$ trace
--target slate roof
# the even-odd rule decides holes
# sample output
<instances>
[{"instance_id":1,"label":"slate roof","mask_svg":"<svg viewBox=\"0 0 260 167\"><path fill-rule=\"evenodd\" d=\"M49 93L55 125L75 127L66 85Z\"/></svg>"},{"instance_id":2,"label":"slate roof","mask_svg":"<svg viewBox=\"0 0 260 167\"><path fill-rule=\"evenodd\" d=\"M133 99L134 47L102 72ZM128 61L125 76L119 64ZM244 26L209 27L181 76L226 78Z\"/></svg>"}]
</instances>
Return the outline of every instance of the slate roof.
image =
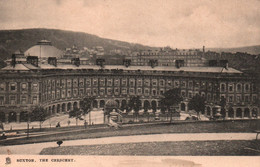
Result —
<instances>
[{"instance_id":1,"label":"slate roof","mask_svg":"<svg viewBox=\"0 0 260 167\"><path fill-rule=\"evenodd\" d=\"M132 66L126 67L122 65L103 65L105 66L101 69L107 70L111 70L113 69L134 71L138 70L145 71L164 71L183 72L187 72L216 73L242 73L242 72L230 67L228 69L221 67L182 67L178 68L171 66L158 66L153 68L149 66ZM38 69L42 69L46 70L51 69L60 69L64 70L69 69L75 70L88 69L98 70L102 68L101 67L96 65L84 65L76 66L72 64L59 64L55 66L48 64L39 64L39 67L36 67L30 64L16 64L14 68L12 66L8 66L1 69L4 70L21 70Z\"/></svg>"}]
</instances>

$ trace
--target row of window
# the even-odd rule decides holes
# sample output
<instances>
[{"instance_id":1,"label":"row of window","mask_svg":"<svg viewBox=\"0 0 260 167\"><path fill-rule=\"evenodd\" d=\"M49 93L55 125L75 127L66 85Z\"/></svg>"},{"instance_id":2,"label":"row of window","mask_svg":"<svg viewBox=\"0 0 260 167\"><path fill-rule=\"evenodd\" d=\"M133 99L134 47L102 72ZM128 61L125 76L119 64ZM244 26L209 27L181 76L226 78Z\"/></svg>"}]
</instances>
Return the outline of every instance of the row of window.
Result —
<instances>
[{"instance_id":1,"label":"row of window","mask_svg":"<svg viewBox=\"0 0 260 167\"><path fill-rule=\"evenodd\" d=\"M6 83L0 83L0 91L17 91L18 89L18 84L16 82L11 82L11 84L10 82L8 86ZM23 91L28 91L28 83L21 83L19 84L20 86L20 90ZM32 83L31 90L34 91L38 91L38 84L36 83Z\"/></svg>"},{"instance_id":2,"label":"row of window","mask_svg":"<svg viewBox=\"0 0 260 167\"><path fill-rule=\"evenodd\" d=\"M66 79L61 80L54 81L56 80L51 80L44 82L43 86L43 90L48 91L46 90L51 90L51 88L60 87L64 88L67 87L78 87L84 87L85 84L87 87L94 86L124 86L128 86L132 87L139 86L137 87L144 86L148 87L152 86L157 87L155 86L166 87L177 87L193 89L194 88L206 89L210 91L213 89L216 90L218 86L217 85L210 82L201 81L183 81L175 80L155 79L136 79L132 78L128 79L112 79L98 78L100 79L95 78L91 79L92 78L85 79L85 80L81 78L81 79L70 79L64 80Z\"/></svg>"},{"instance_id":3,"label":"row of window","mask_svg":"<svg viewBox=\"0 0 260 167\"><path fill-rule=\"evenodd\" d=\"M228 95L226 98L225 95L222 95L221 97L226 99L226 102L232 103L235 102L239 103L242 102L251 102L256 103L257 101L257 95L253 95L252 97L252 99L250 95L245 95L243 96L239 95L233 96L235 95Z\"/></svg>"},{"instance_id":4,"label":"row of window","mask_svg":"<svg viewBox=\"0 0 260 167\"><path fill-rule=\"evenodd\" d=\"M242 92L243 89L244 91L245 92L250 92L250 84L248 83L246 83L243 85L240 83L235 84L237 85L233 84L229 84L221 83L220 88L221 92L226 92L226 91L230 92L234 92L236 89L236 92ZM256 85L254 84L252 84L252 91L255 92L256 90Z\"/></svg>"},{"instance_id":5,"label":"row of window","mask_svg":"<svg viewBox=\"0 0 260 167\"><path fill-rule=\"evenodd\" d=\"M29 103L29 99L28 97L24 95L20 97L20 102L18 102L17 97L13 95L10 95L9 98L9 103L10 105L23 104L27 104ZM0 106L2 106L6 104L7 104L7 99L6 101L5 96L0 96ZM37 96L33 96L31 100L32 104L38 104L38 100Z\"/></svg>"},{"instance_id":6,"label":"row of window","mask_svg":"<svg viewBox=\"0 0 260 167\"><path fill-rule=\"evenodd\" d=\"M74 89L73 91L69 90L64 90L60 91L60 90L49 92L48 94L44 94L45 97L43 98L44 100L51 99L55 99L55 95L56 95L56 99L69 97L76 97L86 95L90 96L107 95L128 95L126 94L133 95L143 95L148 96L153 95L151 96L163 95L165 91L164 89L159 89L161 90L154 89L150 90L149 88L141 89L143 88L136 88L138 89L132 88L113 88L115 89L110 88L104 89L106 88L99 88L101 89L93 88L94 89L88 88L87 87L86 91L85 93L83 88L81 89Z\"/></svg>"}]
</instances>

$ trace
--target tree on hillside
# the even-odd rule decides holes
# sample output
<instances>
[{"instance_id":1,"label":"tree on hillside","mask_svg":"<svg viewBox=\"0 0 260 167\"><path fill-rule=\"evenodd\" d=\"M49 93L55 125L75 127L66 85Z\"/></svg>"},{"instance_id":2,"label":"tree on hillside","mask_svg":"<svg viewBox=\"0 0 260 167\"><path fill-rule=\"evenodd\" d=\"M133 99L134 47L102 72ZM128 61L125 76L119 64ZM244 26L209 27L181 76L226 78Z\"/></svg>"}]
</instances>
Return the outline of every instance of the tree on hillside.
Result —
<instances>
[{"instance_id":1,"label":"tree on hillside","mask_svg":"<svg viewBox=\"0 0 260 167\"><path fill-rule=\"evenodd\" d=\"M200 118L200 112L204 110L205 110L205 98L197 94L198 95L196 95L190 100L188 105L189 107L189 109L197 111L196 112L199 120Z\"/></svg>"},{"instance_id":2,"label":"tree on hillside","mask_svg":"<svg viewBox=\"0 0 260 167\"><path fill-rule=\"evenodd\" d=\"M178 88L173 88L175 89L171 89L165 92L163 96L160 100L161 106L160 105L161 110L165 111L166 110L167 110L169 114L170 112L170 123L172 120L172 109L170 108L174 107L172 108L177 108L179 103L183 100L180 94L181 92L182 91Z\"/></svg>"},{"instance_id":3,"label":"tree on hillside","mask_svg":"<svg viewBox=\"0 0 260 167\"><path fill-rule=\"evenodd\" d=\"M47 111L41 106L36 106L30 114L31 119L34 121L39 121L40 125L40 130L41 128L42 123L46 120L47 115Z\"/></svg>"},{"instance_id":4,"label":"tree on hillside","mask_svg":"<svg viewBox=\"0 0 260 167\"><path fill-rule=\"evenodd\" d=\"M94 97L84 97L80 102L80 107L83 111L84 116L87 114L89 114L89 123L91 123L91 115L90 113L92 109L92 105L94 101L96 98Z\"/></svg>"}]
</instances>

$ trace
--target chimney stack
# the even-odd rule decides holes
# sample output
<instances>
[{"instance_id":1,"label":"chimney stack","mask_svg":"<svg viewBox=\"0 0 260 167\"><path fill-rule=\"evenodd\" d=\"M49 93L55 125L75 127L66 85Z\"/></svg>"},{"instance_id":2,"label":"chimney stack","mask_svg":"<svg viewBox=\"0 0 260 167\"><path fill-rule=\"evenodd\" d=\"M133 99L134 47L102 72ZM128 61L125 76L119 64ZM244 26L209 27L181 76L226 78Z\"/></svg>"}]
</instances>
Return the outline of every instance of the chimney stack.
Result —
<instances>
[{"instance_id":1,"label":"chimney stack","mask_svg":"<svg viewBox=\"0 0 260 167\"><path fill-rule=\"evenodd\" d=\"M16 63L16 55L14 54L12 54L12 58L11 65L13 67L15 67Z\"/></svg>"},{"instance_id":2,"label":"chimney stack","mask_svg":"<svg viewBox=\"0 0 260 167\"><path fill-rule=\"evenodd\" d=\"M129 67L131 64L131 60L129 59L125 59L123 60L123 64L125 67Z\"/></svg>"},{"instance_id":3,"label":"chimney stack","mask_svg":"<svg viewBox=\"0 0 260 167\"><path fill-rule=\"evenodd\" d=\"M72 64L78 67L79 65L80 67L80 58L72 58L71 61Z\"/></svg>"},{"instance_id":4,"label":"chimney stack","mask_svg":"<svg viewBox=\"0 0 260 167\"><path fill-rule=\"evenodd\" d=\"M48 57L48 64L52 65L56 67L57 65L57 58L55 57Z\"/></svg>"},{"instance_id":5,"label":"chimney stack","mask_svg":"<svg viewBox=\"0 0 260 167\"><path fill-rule=\"evenodd\" d=\"M38 57L36 56L27 56L27 63L30 64L34 65L34 66L38 67Z\"/></svg>"},{"instance_id":6,"label":"chimney stack","mask_svg":"<svg viewBox=\"0 0 260 167\"><path fill-rule=\"evenodd\" d=\"M104 67L105 63L105 59L96 59L96 65L99 65L102 69Z\"/></svg>"}]
</instances>

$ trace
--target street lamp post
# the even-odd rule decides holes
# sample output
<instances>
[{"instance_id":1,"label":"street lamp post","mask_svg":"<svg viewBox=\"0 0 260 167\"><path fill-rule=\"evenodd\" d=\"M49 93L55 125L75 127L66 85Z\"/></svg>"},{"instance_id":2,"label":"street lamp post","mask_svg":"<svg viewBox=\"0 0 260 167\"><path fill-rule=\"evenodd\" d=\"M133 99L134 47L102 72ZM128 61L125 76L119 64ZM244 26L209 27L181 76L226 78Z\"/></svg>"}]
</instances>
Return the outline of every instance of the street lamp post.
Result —
<instances>
[{"instance_id":1,"label":"street lamp post","mask_svg":"<svg viewBox=\"0 0 260 167\"><path fill-rule=\"evenodd\" d=\"M27 139L29 139L29 112L27 115Z\"/></svg>"}]
</instances>

